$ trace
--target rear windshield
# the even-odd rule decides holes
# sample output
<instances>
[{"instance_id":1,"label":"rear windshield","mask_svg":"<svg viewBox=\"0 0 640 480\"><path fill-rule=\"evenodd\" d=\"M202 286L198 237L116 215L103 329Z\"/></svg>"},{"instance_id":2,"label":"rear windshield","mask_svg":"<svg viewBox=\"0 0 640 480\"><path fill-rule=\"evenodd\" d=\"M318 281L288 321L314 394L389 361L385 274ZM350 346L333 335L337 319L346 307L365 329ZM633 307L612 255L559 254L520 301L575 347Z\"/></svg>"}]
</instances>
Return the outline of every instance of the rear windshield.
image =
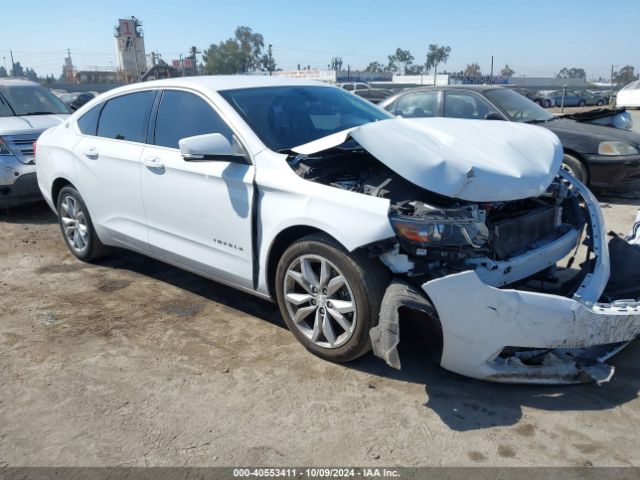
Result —
<instances>
[{"instance_id":1,"label":"rear windshield","mask_svg":"<svg viewBox=\"0 0 640 480\"><path fill-rule=\"evenodd\" d=\"M367 101L340 88L317 86L283 86L281 87L265 87L220 91L220 95L237 111L266 146L274 151L286 151L292 148L349 128L380 120L391 118L390 114L379 109Z\"/></svg>"},{"instance_id":2,"label":"rear windshield","mask_svg":"<svg viewBox=\"0 0 640 480\"><path fill-rule=\"evenodd\" d=\"M38 85L9 85L0 87L0 116L20 116L50 114L65 114L70 113L67 106L47 89Z\"/></svg>"}]
</instances>

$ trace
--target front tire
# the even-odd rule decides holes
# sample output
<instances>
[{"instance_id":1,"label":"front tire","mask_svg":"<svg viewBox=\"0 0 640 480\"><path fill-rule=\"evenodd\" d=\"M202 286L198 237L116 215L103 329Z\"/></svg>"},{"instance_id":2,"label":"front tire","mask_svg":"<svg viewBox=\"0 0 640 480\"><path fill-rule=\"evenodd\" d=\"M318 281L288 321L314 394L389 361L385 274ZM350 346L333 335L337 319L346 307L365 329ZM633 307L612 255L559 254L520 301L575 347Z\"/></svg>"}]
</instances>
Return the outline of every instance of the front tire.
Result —
<instances>
[{"instance_id":1,"label":"front tire","mask_svg":"<svg viewBox=\"0 0 640 480\"><path fill-rule=\"evenodd\" d=\"M586 166L577 158L573 156L568 154L564 154L562 164L562 168L570 173L577 179L584 184L587 185L588 181L588 172Z\"/></svg>"},{"instance_id":2,"label":"front tire","mask_svg":"<svg viewBox=\"0 0 640 480\"><path fill-rule=\"evenodd\" d=\"M63 237L68 248L75 257L83 261L91 261L103 256L107 253L107 249L100 241L96 233L87 207L78 191L74 188L70 186L65 186L59 193L57 201L58 220Z\"/></svg>"},{"instance_id":3,"label":"front tire","mask_svg":"<svg viewBox=\"0 0 640 480\"><path fill-rule=\"evenodd\" d=\"M349 253L337 242L327 235L314 234L303 238L291 245L280 258L276 274L276 292L279 308L288 327L297 339L307 350L324 359L334 362L346 362L356 359L371 349L369 331L378 321L381 301L389 279L384 267L361 252Z\"/></svg>"}]
</instances>

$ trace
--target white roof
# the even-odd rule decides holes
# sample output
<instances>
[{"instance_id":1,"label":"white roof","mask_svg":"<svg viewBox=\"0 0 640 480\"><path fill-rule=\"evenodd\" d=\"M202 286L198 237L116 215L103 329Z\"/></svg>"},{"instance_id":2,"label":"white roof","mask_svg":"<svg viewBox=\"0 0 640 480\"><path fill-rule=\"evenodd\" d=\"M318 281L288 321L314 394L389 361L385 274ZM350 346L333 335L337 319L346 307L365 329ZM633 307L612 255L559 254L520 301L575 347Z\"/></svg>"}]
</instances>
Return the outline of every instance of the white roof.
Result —
<instances>
[{"instance_id":1,"label":"white roof","mask_svg":"<svg viewBox=\"0 0 640 480\"><path fill-rule=\"evenodd\" d=\"M40 84L26 79L12 78L2 78L0 81L0 86L17 86L15 85L22 86L40 86Z\"/></svg>"},{"instance_id":2,"label":"white roof","mask_svg":"<svg viewBox=\"0 0 640 480\"><path fill-rule=\"evenodd\" d=\"M253 75L213 75L209 76L182 77L144 82L132 84L109 91L109 93L118 93L130 90L136 90L144 88L191 87L200 90L219 91L237 89L278 86L330 86L322 82L304 79L271 76Z\"/></svg>"}]
</instances>

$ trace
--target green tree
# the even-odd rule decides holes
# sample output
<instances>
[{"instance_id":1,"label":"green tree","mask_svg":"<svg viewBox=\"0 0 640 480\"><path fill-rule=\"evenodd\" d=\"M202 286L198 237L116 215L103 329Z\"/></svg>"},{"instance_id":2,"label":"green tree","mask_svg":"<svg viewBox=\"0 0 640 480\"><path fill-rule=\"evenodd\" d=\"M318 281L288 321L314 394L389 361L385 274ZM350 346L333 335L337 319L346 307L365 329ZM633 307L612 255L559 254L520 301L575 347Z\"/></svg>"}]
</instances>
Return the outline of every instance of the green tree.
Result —
<instances>
[{"instance_id":1,"label":"green tree","mask_svg":"<svg viewBox=\"0 0 640 480\"><path fill-rule=\"evenodd\" d=\"M329 69L334 71L338 71L342 70L343 63L343 59L337 56L332 58L329 65Z\"/></svg>"},{"instance_id":2,"label":"green tree","mask_svg":"<svg viewBox=\"0 0 640 480\"><path fill-rule=\"evenodd\" d=\"M397 48L395 52L387 57L388 61L386 70L393 72L401 72L406 75L408 69L412 65L414 58L410 51Z\"/></svg>"},{"instance_id":3,"label":"green tree","mask_svg":"<svg viewBox=\"0 0 640 480\"><path fill-rule=\"evenodd\" d=\"M473 63L467 65L464 71L464 75L469 76L480 76L481 74L481 69L478 63Z\"/></svg>"},{"instance_id":4,"label":"green tree","mask_svg":"<svg viewBox=\"0 0 640 480\"><path fill-rule=\"evenodd\" d=\"M8 75L6 70L5 67L1 66L0 67L0 78L6 78Z\"/></svg>"},{"instance_id":5,"label":"green tree","mask_svg":"<svg viewBox=\"0 0 640 480\"><path fill-rule=\"evenodd\" d=\"M25 70L25 74L26 78L32 81L38 81L38 76L36 72L31 68L27 67Z\"/></svg>"},{"instance_id":6,"label":"green tree","mask_svg":"<svg viewBox=\"0 0 640 480\"><path fill-rule=\"evenodd\" d=\"M584 69L574 67L570 68L566 68L561 69L557 75L557 78L564 78L566 79L571 78L586 79L586 73Z\"/></svg>"},{"instance_id":7,"label":"green tree","mask_svg":"<svg viewBox=\"0 0 640 480\"><path fill-rule=\"evenodd\" d=\"M376 73L383 72L384 70L384 66L378 62L374 61L369 64L364 70L366 72L371 72Z\"/></svg>"},{"instance_id":8,"label":"green tree","mask_svg":"<svg viewBox=\"0 0 640 480\"><path fill-rule=\"evenodd\" d=\"M512 69L510 67L507 63L502 69L501 72L500 72L503 77L511 78L515 73L516 72Z\"/></svg>"},{"instance_id":9,"label":"green tree","mask_svg":"<svg viewBox=\"0 0 640 480\"><path fill-rule=\"evenodd\" d=\"M437 68L439 64L446 64L450 54L451 50L450 46L442 46L435 44L430 44L428 50L426 57L425 69L428 74L433 67L434 71L434 77L437 76Z\"/></svg>"},{"instance_id":10,"label":"green tree","mask_svg":"<svg viewBox=\"0 0 640 480\"><path fill-rule=\"evenodd\" d=\"M14 62L14 67L11 71L11 76L16 77L24 77L25 75L24 70L20 63L21 62Z\"/></svg>"},{"instance_id":11,"label":"green tree","mask_svg":"<svg viewBox=\"0 0 640 480\"><path fill-rule=\"evenodd\" d=\"M238 26L235 31L234 37L221 42L217 44L212 44L209 49L205 50L203 55L203 59L205 63L204 70L206 74L230 74L251 72L260 69L263 64L262 48L264 47L264 40L262 35L258 33L254 33L251 28L244 26Z\"/></svg>"},{"instance_id":12,"label":"green tree","mask_svg":"<svg viewBox=\"0 0 640 480\"><path fill-rule=\"evenodd\" d=\"M276 70L277 66L276 67L276 62L273 56L272 46L271 43L268 47L267 52L262 58L262 65L263 69L271 73Z\"/></svg>"},{"instance_id":13,"label":"green tree","mask_svg":"<svg viewBox=\"0 0 640 480\"><path fill-rule=\"evenodd\" d=\"M621 85L625 85L639 78L639 75L636 75L634 71L634 67L630 65L626 65L626 66L622 68L618 71L614 72L613 77L613 82Z\"/></svg>"}]
</instances>

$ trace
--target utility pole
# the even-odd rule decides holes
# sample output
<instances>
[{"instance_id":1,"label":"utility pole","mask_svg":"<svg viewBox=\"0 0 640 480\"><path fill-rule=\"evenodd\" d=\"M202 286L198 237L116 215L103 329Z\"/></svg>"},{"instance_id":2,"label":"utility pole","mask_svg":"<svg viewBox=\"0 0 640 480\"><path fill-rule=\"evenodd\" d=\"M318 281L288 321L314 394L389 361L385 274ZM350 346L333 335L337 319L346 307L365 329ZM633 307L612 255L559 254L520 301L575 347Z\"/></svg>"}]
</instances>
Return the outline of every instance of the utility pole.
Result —
<instances>
[{"instance_id":1,"label":"utility pole","mask_svg":"<svg viewBox=\"0 0 640 480\"><path fill-rule=\"evenodd\" d=\"M12 50L10 50L10 53L12 65L12 76L15 77L15 64L13 56Z\"/></svg>"},{"instance_id":2,"label":"utility pole","mask_svg":"<svg viewBox=\"0 0 640 480\"><path fill-rule=\"evenodd\" d=\"M614 104L613 95L613 84L614 70L614 66L612 63L611 67L610 86L610 98L609 96L610 102L609 100L610 105L613 105Z\"/></svg>"},{"instance_id":3,"label":"utility pole","mask_svg":"<svg viewBox=\"0 0 640 480\"><path fill-rule=\"evenodd\" d=\"M491 62L490 79L490 84L493 84L493 80L494 62L494 58L492 54L491 58Z\"/></svg>"},{"instance_id":4,"label":"utility pole","mask_svg":"<svg viewBox=\"0 0 640 480\"><path fill-rule=\"evenodd\" d=\"M202 53L194 46L192 46L190 50L190 56L192 64L191 68L192 70L192 74L195 75L197 74L197 59L196 55L200 53Z\"/></svg>"}]
</instances>

